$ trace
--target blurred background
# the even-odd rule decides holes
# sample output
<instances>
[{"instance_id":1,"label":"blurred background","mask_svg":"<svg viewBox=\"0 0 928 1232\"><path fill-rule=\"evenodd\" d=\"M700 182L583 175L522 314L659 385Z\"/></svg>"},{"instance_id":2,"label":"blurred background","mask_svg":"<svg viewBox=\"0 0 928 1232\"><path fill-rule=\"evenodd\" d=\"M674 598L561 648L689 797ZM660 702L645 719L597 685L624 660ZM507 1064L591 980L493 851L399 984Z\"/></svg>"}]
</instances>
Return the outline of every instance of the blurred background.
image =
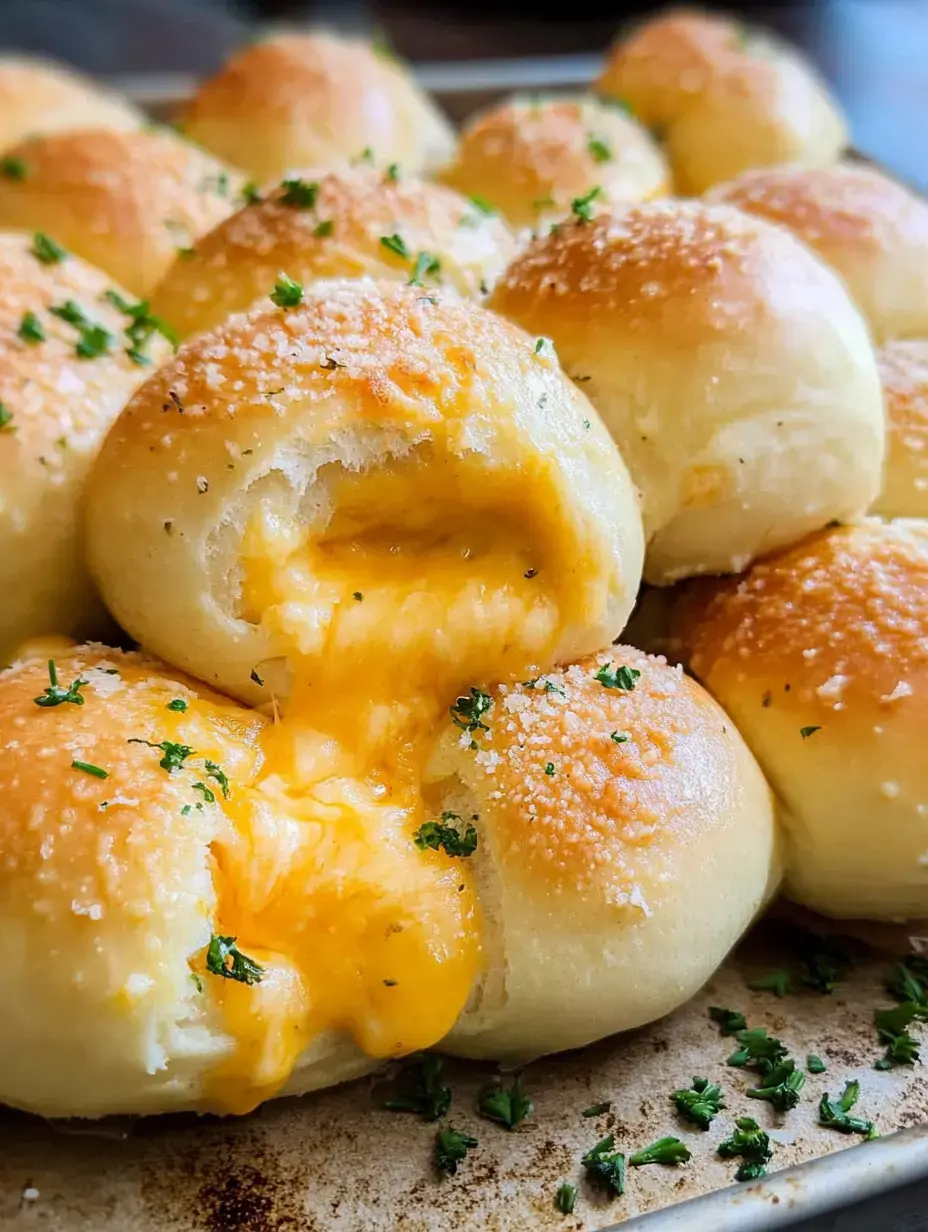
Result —
<instances>
[{"instance_id":1,"label":"blurred background","mask_svg":"<svg viewBox=\"0 0 928 1232\"><path fill-rule=\"evenodd\" d=\"M480 102L495 89L530 88L554 81L567 85L587 80L597 58L619 27L666 5L638 2L531 4L491 0L443 3L348 0L81 0L0 0L0 46L59 56L88 71L137 86L146 97L183 92L190 76L209 73L240 43L268 24L322 23L361 33L380 32L404 56L421 68L425 84L453 90L466 83L469 91L456 101L456 111ZM737 13L777 29L803 47L831 81L851 121L855 146L913 185L928 189L928 0L799 0L791 4L715 4L710 1L700 6ZM502 67L503 59L557 56L557 64ZM470 90L480 80L486 85L483 95Z\"/></svg>"}]
</instances>

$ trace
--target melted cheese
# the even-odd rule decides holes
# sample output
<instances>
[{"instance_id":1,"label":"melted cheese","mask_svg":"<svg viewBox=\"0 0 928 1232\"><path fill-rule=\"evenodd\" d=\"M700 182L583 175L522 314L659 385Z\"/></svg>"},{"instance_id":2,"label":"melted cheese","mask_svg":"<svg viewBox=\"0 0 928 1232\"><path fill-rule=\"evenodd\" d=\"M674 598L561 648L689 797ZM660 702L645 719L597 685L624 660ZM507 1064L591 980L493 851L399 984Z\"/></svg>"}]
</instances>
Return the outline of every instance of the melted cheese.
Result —
<instances>
[{"instance_id":1,"label":"melted cheese","mask_svg":"<svg viewBox=\"0 0 928 1232\"><path fill-rule=\"evenodd\" d=\"M267 729L262 772L253 786L230 801L235 838L216 852L220 931L237 937L240 948L267 968L264 981L251 987L224 980L220 995L235 1050L214 1076L207 1102L230 1111L243 1112L281 1088L306 1045L326 1031L345 1031L372 1057L392 1057L433 1045L449 1031L466 1003L480 964L480 929L471 861L417 848L413 838L428 814L421 794L422 760L453 699L472 684L533 674L549 657L575 604L545 578L570 576L559 555L568 550L528 488L538 489L539 475L516 475L477 502L466 463L431 459L426 467L401 462L367 475L334 469L324 480L328 499L323 528L283 521L270 502L256 515L246 535L243 559L243 614L268 628L292 666L292 691L283 717ZM528 518L526 504L543 512Z\"/></svg>"}]
</instances>

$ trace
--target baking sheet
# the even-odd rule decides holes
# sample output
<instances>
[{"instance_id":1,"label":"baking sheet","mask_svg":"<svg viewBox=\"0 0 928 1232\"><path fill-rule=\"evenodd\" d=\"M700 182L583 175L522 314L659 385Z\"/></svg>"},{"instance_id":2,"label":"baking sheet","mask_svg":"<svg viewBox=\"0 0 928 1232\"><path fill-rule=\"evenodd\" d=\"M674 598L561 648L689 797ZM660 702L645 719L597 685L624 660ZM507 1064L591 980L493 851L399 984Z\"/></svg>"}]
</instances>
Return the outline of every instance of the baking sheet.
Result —
<instances>
[{"instance_id":1,"label":"baking sheet","mask_svg":"<svg viewBox=\"0 0 928 1232\"><path fill-rule=\"evenodd\" d=\"M448 1063L455 1094L450 1120L480 1140L455 1178L437 1178L430 1161L435 1128L409 1116L379 1110L378 1079L368 1079L305 1098L273 1102L239 1121L185 1116L56 1125L0 1108L0 1227L48 1232L315 1232L321 1230L520 1232L524 1229L603 1230L622 1222L624 1232L673 1232L710 1227L714 1232L771 1232L806 1217L928 1175L928 1081L921 1066L878 1073L871 1067L881 1052L871 1023L874 1006L890 1004L881 986L893 950L904 952L904 931L867 930L875 946L831 997L804 992L781 999L747 990L744 981L784 962L778 923L762 923L697 998L671 1017L638 1032L527 1066L524 1079L536 1113L513 1134L479 1118L473 1110L477 1094L494 1071L487 1066ZM577 57L420 66L416 73L456 121L510 90L567 88L585 85L596 68L593 57ZM709 1004L728 1005L782 1039L799 1063L812 1051L827 1061L827 1073L807 1076L801 1106L783 1117L742 1093L755 1082L751 1073L724 1065L733 1046L707 1018ZM628 1152L670 1133L688 1142L694 1158L684 1167L630 1169L626 1196L609 1201L583 1183L580 1156L608 1132ZM775 1153L767 1181L732 1187L737 1161L720 1161L714 1149L741 1115L752 1115L770 1134ZM861 1080L860 1115L874 1120L884 1137L868 1144L816 1126L816 1111L822 1091L837 1097L852 1077ZM698 1073L723 1086L727 1107L706 1133L679 1121L668 1096ZM174 113L193 87L190 79L172 76L116 82L161 117ZM580 1185L574 1216L558 1213L553 1197L563 1180ZM610 1113L582 1118L583 1108L609 1099Z\"/></svg>"},{"instance_id":2,"label":"baking sheet","mask_svg":"<svg viewBox=\"0 0 928 1232\"><path fill-rule=\"evenodd\" d=\"M928 1080L920 1066L877 1073L871 1066L881 1053L872 1024L873 1007L890 1003L882 987L889 955L868 955L830 997L805 991L782 998L747 991L744 981L787 961L777 923L760 925L698 997L674 1015L643 1030L525 1067L525 1085L535 1104L535 1114L513 1133L480 1118L474 1111L475 1097L494 1071L488 1066L449 1062L454 1098L449 1119L480 1141L454 1178L438 1178L430 1161L436 1126L379 1108L382 1084L371 1078L308 1097L272 1102L245 1119L171 1117L60 1128L11 1111L0 1114L0 1227L60 1232L313 1232L317 1230L394 1229L411 1232L448 1228L469 1232L600 1229L731 1185L737 1164L714 1155L738 1116L751 1115L771 1134L777 1171L831 1152L854 1152L830 1170L738 1187L716 1197L697 1220L684 1211L659 1214L655 1232L712 1226L714 1232L768 1229L853 1197L865 1173L872 1191L928 1174L928 1128L901 1140L863 1144L816 1124L820 1094L838 1095L852 1077L861 1081L860 1115L874 1120L883 1135L928 1123ZM820 1054L829 1069L823 1075L808 1075L800 1106L784 1116L744 1095L754 1077L724 1064L734 1045L707 1018L710 1003L743 1010L751 1026L767 1026L803 1064L808 1052ZM608 1132L628 1152L670 1133L684 1139L694 1156L686 1166L630 1169L625 1197L607 1201L581 1179L580 1156ZM681 1122L668 1098L697 1074L723 1086L727 1107L705 1132ZM575 1215L559 1214L553 1196L563 1180L580 1185ZM582 1110L608 1099L610 1112L584 1119Z\"/></svg>"}]
</instances>

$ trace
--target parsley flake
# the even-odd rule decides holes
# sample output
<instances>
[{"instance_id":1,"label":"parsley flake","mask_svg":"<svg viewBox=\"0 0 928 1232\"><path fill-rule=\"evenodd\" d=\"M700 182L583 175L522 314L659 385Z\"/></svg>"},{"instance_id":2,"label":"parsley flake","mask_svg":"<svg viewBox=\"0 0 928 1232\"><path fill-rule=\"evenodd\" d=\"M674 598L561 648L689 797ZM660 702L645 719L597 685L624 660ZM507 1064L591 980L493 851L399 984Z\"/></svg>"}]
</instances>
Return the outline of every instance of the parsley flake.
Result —
<instances>
[{"instance_id":1,"label":"parsley flake","mask_svg":"<svg viewBox=\"0 0 928 1232\"><path fill-rule=\"evenodd\" d=\"M260 983L264 975L264 968L239 950L236 944L237 937L213 935L207 951L206 968L212 974L249 985Z\"/></svg>"},{"instance_id":2,"label":"parsley flake","mask_svg":"<svg viewBox=\"0 0 928 1232\"><path fill-rule=\"evenodd\" d=\"M780 1040L775 1037L768 1037L766 1028L745 1028L735 1032L735 1037L740 1046L727 1060L727 1065L735 1067L745 1067L750 1065L768 1072L786 1059L787 1051Z\"/></svg>"},{"instance_id":3,"label":"parsley flake","mask_svg":"<svg viewBox=\"0 0 928 1232\"><path fill-rule=\"evenodd\" d=\"M122 297L117 291L110 289L105 294L104 298L114 305L119 311L130 318L130 323L123 329L130 346L125 348L125 352L133 362L140 366L147 366L153 361L145 352L145 348L156 333L166 339L176 351L179 344L178 335L162 318L150 312L148 301L133 302ZM176 395L172 391L169 396L176 402Z\"/></svg>"},{"instance_id":4,"label":"parsley flake","mask_svg":"<svg viewBox=\"0 0 928 1232\"><path fill-rule=\"evenodd\" d=\"M792 985L789 973L783 970L776 970L747 983L748 988L755 991L772 991L779 999L792 991Z\"/></svg>"},{"instance_id":5,"label":"parsley flake","mask_svg":"<svg viewBox=\"0 0 928 1232\"><path fill-rule=\"evenodd\" d=\"M815 1054L808 1054L806 1062L807 1071L812 1074L820 1074L826 1072L826 1066L822 1058Z\"/></svg>"},{"instance_id":6,"label":"parsley flake","mask_svg":"<svg viewBox=\"0 0 928 1232\"><path fill-rule=\"evenodd\" d=\"M805 1082L805 1074L797 1068L792 1060L785 1060L764 1073L764 1086L747 1090L746 1095L750 1098L767 1101L779 1112L784 1113L795 1107L799 1103L800 1094Z\"/></svg>"},{"instance_id":7,"label":"parsley flake","mask_svg":"<svg viewBox=\"0 0 928 1232\"><path fill-rule=\"evenodd\" d=\"M693 1076L691 1088L678 1090L672 1093L670 1097L682 1117L687 1121L697 1125L703 1129L708 1129L713 1119L725 1105L720 1086L709 1084L708 1078Z\"/></svg>"},{"instance_id":8,"label":"parsley flake","mask_svg":"<svg viewBox=\"0 0 928 1232\"><path fill-rule=\"evenodd\" d=\"M452 1176L456 1174L459 1164L463 1162L469 1150L475 1148L478 1144L477 1139L449 1126L438 1131L435 1144L435 1158L437 1167L440 1173L446 1176Z\"/></svg>"},{"instance_id":9,"label":"parsley flake","mask_svg":"<svg viewBox=\"0 0 928 1232\"><path fill-rule=\"evenodd\" d=\"M870 1140L879 1136L873 1122L848 1115L858 1101L860 1090L860 1083L855 1080L847 1083L845 1090L839 1100L832 1101L826 1093L822 1096L819 1106L819 1125L844 1133L852 1133L859 1134Z\"/></svg>"},{"instance_id":10,"label":"parsley flake","mask_svg":"<svg viewBox=\"0 0 928 1232\"><path fill-rule=\"evenodd\" d=\"M735 1131L730 1137L719 1144L716 1154L725 1159L740 1157L743 1161L736 1172L736 1180L740 1182L755 1180L766 1175L766 1166L772 1157L769 1137L752 1117L737 1118Z\"/></svg>"},{"instance_id":11,"label":"parsley flake","mask_svg":"<svg viewBox=\"0 0 928 1232\"><path fill-rule=\"evenodd\" d=\"M79 770L99 779L107 779L109 776L109 772L95 765L75 759L71 764L71 768Z\"/></svg>"},{"instance_id":12,"label":"parsley flake","mask_svg":"<svg viewBox=\"0 0 928 1232\"><path fill-rule=\"evenodd\" d=\"M612 157L612 150L605 140L596 136L592 135L588 138L587 147L588 151L596 163L604 163L610 161Z\"/></svg>"},{"instance_id":13,"label":"parsley flake","mask_svg":"<svg viewBox=\"0 0 928 1232\"><path fill-rule=\"evenodd\" d=\"M645 1166L653 1164L670 1165L688 1162L691 1158L691 1152L683 1142L676 1137L668 1136L660 1139L629 1156L629 1164L634 1167Z\"/></svg>"},{"instance_id":14,"label":"parsley flake","mask_svg":"<svg viewBox=\"0 0 928 1232\"><path fill-rule=\"evenodd\" d=\"M396 1089L394 1095L384 1101L383 1106L385 1110L408 1112L421 1116L425 1121L436 1121L446 1114L451 1104L452 1090L444 1081L444 1061L442 1057L432 1053L427 1053L413 1058L402 1067L396 1080Z\"/></svg>"},{"instance_id":15,"label":"parsley flake","mask_svg":"<svg viewBox=\"0 0 928 1232\"><path fill-rule=\"evenodd\" d=\"M0 175L9 180L16 182L20 182L27 178L29 173L29 167L27 163L24 159L14 156L7 156L0 159Z\"/></svg>"},{"instance_id":16,"label":"parsley flake","mask_svg":"<svg viewBox=\"0 0 928 1232\"><path fill-rule=\"evenodd\" d=\"M565 1182L560 1185L555 1196L555 1205L560 1212L568 1215L574 1212L578 1191L576 1186L570 1183Z\"/></svg>"},{"instance_id":17,"label":"parsley flake","mask_svg":"<svg viewBox=\"0 0 928 1232\"><path fill-rule=\"evenodd\" d=\"M157 743L138 738L131 738L126 743L137 743L161 751L163 755L159 761L159 765L170 773L183 767L184 761L194 754L194 750L186 745L165 740Z\"/></svg>"},{"instance_id":18,"label":"parsley flake","mask_svg":"<svg viewBox=\"0 0 928 1232\"><path fill-rule=\"evenodd\" d=\"M595 199L600 196L602 191L600 187L596 186L583 196L575 198L571 201L571 210L579 224L584 224L592 221L592 204Z\"/></svg>"},{"instance_id":19,"label":"parsley flake","mask_svg":"<svg viewBox=\"0 0 928 1232\"><path fill-rule=\"evenodd\" d=\"M911 1001L901 1003L892 1008L875 1010L874 1021L880 1043L886 1045L886 1053L876 1064L877 1069L888 1069L898 1065L914 1065L919 1059L919 1051L917 1041L912 1037L907 1028L914 1021L924 1021L928 1016L928 1006Z\"/></svg>"},{"instance_id":20,"label":"parsley flake","mask_svg":"<svg viewBox=\"0 0 928 1232\"><path fill-rule=\"evenodd\" d=\"M627 732L619 731L614 731L610 734L610 738L614 743L619 744L625 743L630 740L630 736Z\"/></svg>"},{"instance_id":21,"label":"parsley flake","mask_svg":"<svg viewBox=\"0 0 928 1232\"><path fill-rule=\"evenodd\" d=\"M611 1110L611 1101L602 1101L602 1102L592 1105L582 1111L581 1115L585 1118L592 1118L606 1113Z\"/></svg>"},{"instance_id":22,"label":"parsley flake","mask_svg":"<svg viewBox=\"0 0 928 1232\"><path fill-rule=\"evenodd\" d=\"M385 248L403 259L409 259L410 253L405 242L399 234L395 233L390 235L380 237L380 244Z\"/></svg>"},{"instance_id":23,"label":"parsley flake","mask_svg":"<svg viewBox=\"0 0 928 1232\"><path fill-rule=\"evenodd\" d=\"M30 251L41 263L49 265L61 263L68 255L67 251L43 232L35 232L33 238L33 243Z\"/></svg>"},{"instance_id":24,"label":"parsley flake","mask_svg":"<svg viewBox=\"0 0 928 1232\"><path fill-rule=\"evenodd\" d=\"M394 162L388 165L384 174L387 181L395 183L400 179L400 165Z\"/></svg>"},{"instance_id":25,"label":"parsley flake","mask_svg":"<svg viewBox=\"0 0 928 1232\"><path fill-rule=\"evenodd\" d=\"M14 417L12 412L7 409L1 401L0 403L0 432L7 432L11 433L16 430L12 423Z\"/></svg>"},{"instance_id":26,"label":"parsley flake","mask_svg":"<svg viewBox=\"0 0 928 1232\"><path fill-rule=\"evenodd\" d=\"M229 781L226 775L218 764L208 759L205 762L205 768L207 776L214 779L218 783L224 798L227 799L230 797L230 786Z\"/></svg>"},{"instance_id":27,"label":"parsley flake","mask_svg":"<svg viewBox=\"0 0 928 1232\"><path fill-rule=\"evenodd\" d=\"M424 278L437 275L440 270L440 261L427 252L423 251L417 255L412 275L407 284L411 286L422 286Z\"/></svg>"},{"instance_id":28,"label":"parsley flake","mask_svg":"<svg viewBox=\"0 0 928 1232\"><path fill-rule=\"evenodd\" d=\"M808 739L816 733L822 730L821 726L816 726L805 726L800 729L800 735L803 740Z\"/></svg>"},{"instance_id":29,"label":"parsley flake","mask_svg":"<svg viewBox=\"0 0 928 1232\"><path fill-rule=\"evenodd\" d=\"M480 1115L511 1130L533 1113L534 1107L531 1100L524 1092L522 1075L517 1075L508 1087L498 1083L493 1084L484 1090L478 1100L477 1109Z\"/></svg>"},{"instance_id":30,"label":"parsley flake","mask_svg":"<svg viewBox=\"0 0 928 1232\"><path fill-rule=\"evenodd\" d=\"M614 1150L615 1142L614 1135L610 1134L603 1138L582 1157L581 1162L586 1171L589 1181L609 1191L619 1197L624 1193L626 1173L626 1162L624 1154Z\"/></svg>"},{"instance_id":31,"label":"parsley flake","mask_svg":"<svg viewBox=\"0 0 928 1232\"><path fill-rule=\"evenodd\" d=\"M193 784L193 790L198 791L202 794L203 800L207 803L215 803L216 797L213 791L202 782L199 781Z\"/></svg>"},{"instance_id":32,"label":"parsley flake","mask_svg":"<svg viewBox=\"0 0 928 1232\"><path fill-rule=\"evenodd\" d=\"M605 662L594 674L594 679L607 688L626 691L632 691L641 674L639 670L623 665L617 667Z\"/></svg>"},{"instance_id":33,"label":"parsley flake","mask_svg":"<svg viewBox=\"0 0 928 1232\"><path fill-rule=\"evenodd\" d=\"M547 762L545 768L545 775L550 777L554 776L556 772L556 768L552 762Z\"/></svg>"},{"instance_id":34,"label":"parsley flake","mask_svg":"<svg viewBox=\"0 0 928 1232\"><path fill-rule=\"evenodd\" d=\"M46 334L42 323L34 312L28 311L22 317L18 330L18 337L23 341L30 344L40 343L46 341Z\"/></svg>"},{"instance_id":35,"label":"parsley flake","mask_svg":"<svg viewBox=\"0 0 928 1232\"><path fill-rule=\"evenodd\" d=\"M471 824L467 824L463 831L448 823L456 822L460 823L462 819L454 812L446 811L441 814L441 820L425 822L419 828L414 837L414 843L421 850L444 850L447 855L453 857L470 857L477 848L478 838L476 828Z\"/></svg>"},{"instance_id":36,"label":"parsley flake","mask_svg":"<svg viewBox=\"0 0 928 1232\"><path fill-rule=\"evenodd\" d=\"M56 665L53 659L48 659L48 668L50 685L46 687L42 696L33 699L35 704L43 708L55 707L65 703L83 706L85 701L80 692L81 688L89 683L86 679L76 679L66 690L59 682Z\"/></svg>"},{"instance_id":37,"label":"parsley flake","mask_svg":"<svg viewBox=\"0 0 928 1232\"><path fill-rule=\"evenodd\" d=\"M314 229L312 234L316 237L323 238L331 236L334 230L334 220L330 219L326 219L319 222Z\"/></svg>"},{"instance_id":38,"label":"parsley flake","mask_svg":"<svg viewBox=\"0 0 928 1232\"><path fill-rule=\"evenodd\" d=\"M281 271L270 295L271 301L277 306L284 309L296 307L302 302L303 294L303 286L291 279L285 272Z\"/></svg>"},{"instance_id":39,"label":"parsley flake","mask_svg":"<svg viewBox=\"0 0 928 1232\"><path fill-rule=\"evenodd\" d=\"M310 209L315 205L319 190L319 183L306 181L301 178L284 179L281 184L283 191L278 200L279 204L298 209Z\"/></svg>"},{"instance_id":40,"label":"parsley flake","mask_svg":"<svg viewBox=\"0 0 928 1232\"><path fill-rule=\"evenodd\" d=\"M175 698L168 703L166 707L169 711L181 713L185 712L188 708L188 703L183 698Z\"/></svg>"},{"instance_id":41,"label":"parsley flake","mask_svg":"<svg viewBox=\"0 0 928 1232\"><path fill-rule=\"evenodd\" d=\"M747 1025L744 1015L740 1012L717 1006L710 1006L708 1011L710 1019L719 1025L720 1033L723 1037L734 1035L738 1032L746 1029Z\"/></svg>"},{"instance_id":42,"label":"parsley flake","mask_svg":"<svg viewBox=\"0 0 928 1232\"><path fill-rule=\"evenodd\" d=\"M459 696L449 711L454 724L466 732L489 731L488 727L482 720L484 715L489 711L493 704L493 699L489 694L481 690L471 687L469 696Z\"/></svg>"},{"instance_id":43,"label":"parsley flake","mask_svg":"<svg viewBox=\"0 0 928 1232\"><path fill-rule=\"evenodd\" d=\"M67 300L64 304L50 307L50 313L77 329L79 337L75 347L76 354L82 359L93 359L108 353L115 340L114 336L101 325L89 318L75 301Z\"/></svg>"}]
</instances>

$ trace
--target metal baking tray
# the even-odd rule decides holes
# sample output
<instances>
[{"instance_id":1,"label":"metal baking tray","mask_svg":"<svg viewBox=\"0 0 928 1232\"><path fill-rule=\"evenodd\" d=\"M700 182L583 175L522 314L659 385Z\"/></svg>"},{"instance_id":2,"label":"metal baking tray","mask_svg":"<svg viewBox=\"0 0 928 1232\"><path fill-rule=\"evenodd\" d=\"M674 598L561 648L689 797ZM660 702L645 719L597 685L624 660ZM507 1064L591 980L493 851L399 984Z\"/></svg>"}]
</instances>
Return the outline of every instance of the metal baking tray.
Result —
<instances>
[{"instance_id":1,"label":"metal baking tray","mask_svg":"<svg viewBox=\"0 0 928 1232\"><path fill-rule=\"evenodd\" d=\"M622 1228L622 1232L770 1232L928 1176L928 1082L920 1066L877 1073L872 1067L881 1052L872 1023L873 1008L889 1003L882 986L888 963L910 948L905 929L864 927L861 956L847 979L828 997L805 991L782 998L747 990L746 980L789 961L778 919L760 922L697 998L663 1021L576 1052L539 1060L523 1070L535 1114L512 1134L476 1116L475 1096L494 1071L485 1065L448 1062L454 1093L451 1121L480 1140L455 1178L437 1179L430 1162L435 1126L379 1108L381 1079L375 1077L298 1099L274 1101L240 1120L185 1116L51 1124L10 1110L0 1110L0 1228L49 1232L420 1232L516 1232L557 1229L574 1232ZM594 57L573 57L419 66L416 74L455 120L511 91L583 87L595 73ZM744 1095L754 1077L724 1063L733 1046L707 1018L709 1004L729 1005L782 1039L799 1062L813 1051L826 1061L827 1073L808 1076L801 1104L785 1117ZM684 1139L694 1156L686 1166L631 1169L624 1197L608 1201L581 1180L580 1156L609 1132L620 1150L633 1150L669 1133ZM752 1116L769 1132L774 1149L771 1175L761 1182L733 1185L735 1162L718 1159L714 1147L731 1132L735 1116ZM882 1137L866 1144L817 1125L817 1105L823 1091L837 1097L852 1078L861 1081L860 1115L875 1121ZM680 1122L668 1098L700 1074L723 1086L727 1107L706 1133ZM158 77L115 82L161 117L178 110L194 85L186 78ZM566 1217L554 1207L555 1190L566 1180L580 1186L575 1213ZM610 1111L586 1118L582 1111L605 1100Z\"/></svg>"}]
</instances>

